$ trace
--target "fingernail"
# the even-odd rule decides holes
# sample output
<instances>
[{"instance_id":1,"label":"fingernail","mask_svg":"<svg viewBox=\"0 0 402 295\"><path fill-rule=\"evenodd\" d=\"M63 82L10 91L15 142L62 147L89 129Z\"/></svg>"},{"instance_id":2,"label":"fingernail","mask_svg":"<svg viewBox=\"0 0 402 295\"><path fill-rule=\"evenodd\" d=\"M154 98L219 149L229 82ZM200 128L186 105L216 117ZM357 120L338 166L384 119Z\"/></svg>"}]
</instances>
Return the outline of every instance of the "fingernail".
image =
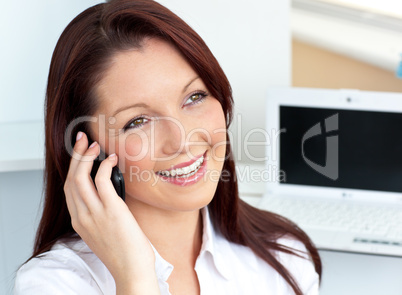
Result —
<instances>
[{"instance_id":1,"label":"fingernail","mask_svg":"<svg viewBox=\"0 0 402 295\"><path fill-rule=\"evenodd\" d=\"M96 146L97 144L96 140L95 142L94 142L88 147L91 148L92 148Z\"/></svg>"},{"instance_id":2,"label":"fingernail","mask_svg":"<svg viewBox=\"0 0 402 295\"><path fill-rule=\"evenodd\" d=\"M83 132L79 131L81 132L78 132L76 137L76 141L78 141L82 138L83 134Z\"/></svg>"},{"instance_id":3,"label":"fingernail","mask_svg":"<svg viewBox=\"0 0 402 295\"><path fill-rule=\"evenodd\" d=\"M116 154L114 153L108 156L110 157L107 157L111 160L114 160L116 156Z\"/></svg>"}]
</instances>

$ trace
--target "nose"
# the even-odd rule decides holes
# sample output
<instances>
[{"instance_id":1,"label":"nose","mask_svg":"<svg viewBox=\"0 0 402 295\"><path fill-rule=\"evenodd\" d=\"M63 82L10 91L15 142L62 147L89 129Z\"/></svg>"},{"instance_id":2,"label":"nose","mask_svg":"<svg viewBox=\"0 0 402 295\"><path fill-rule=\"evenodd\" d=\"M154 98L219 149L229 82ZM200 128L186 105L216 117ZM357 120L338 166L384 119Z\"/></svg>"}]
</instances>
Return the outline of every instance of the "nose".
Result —
<instances>
[{"instance_id":1,"label":"nose","mask_svg":"<svg viewBox=\"0 0 402 295\"><path fill-rule=\"evenodd\" d=\"M185 152L186 148L186 133L185 124L173 117L163 117L158 120L158 128L159 133L155 139L155 141L159 143L160 149L164 156L172 156L180 154Z\"/></svg>"}]
</instances>

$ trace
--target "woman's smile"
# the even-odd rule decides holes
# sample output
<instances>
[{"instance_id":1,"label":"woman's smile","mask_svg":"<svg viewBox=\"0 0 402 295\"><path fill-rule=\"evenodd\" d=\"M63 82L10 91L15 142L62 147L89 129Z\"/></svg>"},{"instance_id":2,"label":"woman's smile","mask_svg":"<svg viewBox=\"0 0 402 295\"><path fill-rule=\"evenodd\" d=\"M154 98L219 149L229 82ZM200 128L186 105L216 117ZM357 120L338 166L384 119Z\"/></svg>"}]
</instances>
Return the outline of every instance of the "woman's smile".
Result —
<instances>
[{"instance_id":1,"label":"woman's smile","mask_svg":"<svg viewBox=\"0 0 402 295\"><path fill-rule=\"evenodd\" d=\"M156 172L157 174L161 176L161 179L168 182L173 184L182 186L191 185L197 182L205 176L207 169L206 170L207 165L206 152L197 158L197 159L179 164L174 166L169 170L164 170Z\"/></svg>"}]
</instances>

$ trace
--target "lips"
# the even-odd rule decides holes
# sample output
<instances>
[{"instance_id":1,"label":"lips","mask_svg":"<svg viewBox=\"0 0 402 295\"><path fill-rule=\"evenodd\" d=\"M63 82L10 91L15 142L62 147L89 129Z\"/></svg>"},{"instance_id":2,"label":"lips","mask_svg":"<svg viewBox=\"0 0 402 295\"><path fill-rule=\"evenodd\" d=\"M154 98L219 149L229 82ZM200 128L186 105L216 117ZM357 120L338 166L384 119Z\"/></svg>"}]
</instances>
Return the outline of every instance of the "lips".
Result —
<instances>
[{"instance_id":1,"label":"lips","mask_svg":"<svg viewBox=\"0 0 402 295\"><path fill-rule=\"evenodd\" d=\"M183 186L192 184L196 182L203 177L206 170L206 151L204 154L195 159L191 161L181 163L172 167L171 169L167 170L162 170L155 173L160 175L162 179L168 182L179 185Z\"/></svg>"},{"instance_id":2,"label":"lips","mask_svg":"<svg viewBox=\"0 0 402 295\"><path fill-rule=\"evenodd\" d=\"M199 169L203 163L204 161L204 157L203 155L194 161L190 164L179 168L167 170L159 171L157 173L164 176L171 177L188 177L195 174ZM181 163L180 166L182 166Z\"/></svg>"}]
</instances>

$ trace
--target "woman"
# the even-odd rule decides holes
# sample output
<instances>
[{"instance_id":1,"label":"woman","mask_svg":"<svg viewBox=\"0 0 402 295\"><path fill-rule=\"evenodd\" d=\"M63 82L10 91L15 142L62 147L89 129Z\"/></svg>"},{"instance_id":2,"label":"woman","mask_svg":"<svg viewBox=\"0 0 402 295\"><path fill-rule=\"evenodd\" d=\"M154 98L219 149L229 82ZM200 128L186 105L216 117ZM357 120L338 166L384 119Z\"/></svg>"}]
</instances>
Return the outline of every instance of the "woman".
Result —
<instances>
[{"instance_id":1,"label":"woman","mask_svg":"<svg viewBox=\"0 0 402 295\"><path fill-rule=\"evenodd\" d=\"M291 222L277 215L255 209L239 199L234 164L229 141L226 131L231 121L233 103L229 83L218 63L201 38L186 24L166 8L150 0L114 0L87 9L71 22L60 37L51 61L46 100L46 138L45 203L32 258L18 271L14 294L201 294L317 294L321 265L317 251L306 234ZM110 180L113 166L118 166L123 173L126 193L125 202L119 198ZM90 176L93 161L102 151L109 156L102 162L93 182Z\"/></svg>"}]
</instances>

